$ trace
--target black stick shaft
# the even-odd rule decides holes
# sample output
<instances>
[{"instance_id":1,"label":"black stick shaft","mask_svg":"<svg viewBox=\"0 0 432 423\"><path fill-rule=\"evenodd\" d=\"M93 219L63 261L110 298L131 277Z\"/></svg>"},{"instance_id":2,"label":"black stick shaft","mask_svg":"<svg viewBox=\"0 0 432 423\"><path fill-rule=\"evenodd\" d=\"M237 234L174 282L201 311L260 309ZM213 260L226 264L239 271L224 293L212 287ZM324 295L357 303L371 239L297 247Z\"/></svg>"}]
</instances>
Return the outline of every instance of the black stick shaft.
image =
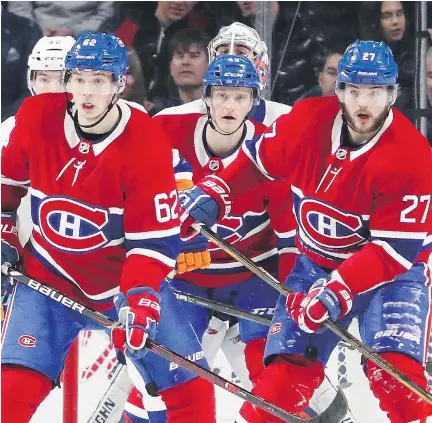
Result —
<instances>
[{"instance_id":1,"label":"black stick shaft","mask_svg":"<svg viewBox=\"0 0 432 423\"><path fill-rule=\"evenodd\" d=\"M268 326L270 325L271 320L267 318L257 315L253 314L248 311L237 308L223 303L198 296L173 289L174 295L175 293L177 299L197 305L219 312L223 313L239 318L248 320L253 322L262 324Z\"/></svg>"}]
</instances>

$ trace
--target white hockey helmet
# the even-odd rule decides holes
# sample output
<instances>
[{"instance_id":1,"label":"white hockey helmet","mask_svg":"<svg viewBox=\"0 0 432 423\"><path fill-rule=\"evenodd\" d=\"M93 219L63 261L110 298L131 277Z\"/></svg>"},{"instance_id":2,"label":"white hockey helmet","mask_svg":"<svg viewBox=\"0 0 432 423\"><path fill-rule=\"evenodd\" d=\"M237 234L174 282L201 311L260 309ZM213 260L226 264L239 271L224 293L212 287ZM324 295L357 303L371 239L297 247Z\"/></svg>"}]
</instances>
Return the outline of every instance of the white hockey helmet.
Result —
<instances>
[{"instance_id":1,"label":"white hockey helmet","mask_svg":"<svg viewBox=\"0 0 432 423\"><path fill-rule=\"evenodd\" d=\"M65 66L65 59L67 54L75 43L75 39L70 36L58 36L50 37L44 36L36 43L28 59L27 81L29 90L34 94L31 85L32 72L45 70L48 71L63 71Z\"/></svg>"},{"instance_id":2,"label":"white hockey helmet","mask_svg":"<svg viewBox=\"0 0 432 423\"><path fill-rule=\"evenodd\" d=\"M246 25L239 22L235 22L230 25L221 28L215 38L208 45L209 60L210 64L219 53L218 50L221 46L229 46L229 50L227 53L232 55L235 54L234 45L240 45L245 46L251 53L251 55L247 57L252 61L260 79L260 89L263 90L268 82L270 62L269 60L267 44L261 40L259 35L256 30Z\"/></svg>"}]
</instances>

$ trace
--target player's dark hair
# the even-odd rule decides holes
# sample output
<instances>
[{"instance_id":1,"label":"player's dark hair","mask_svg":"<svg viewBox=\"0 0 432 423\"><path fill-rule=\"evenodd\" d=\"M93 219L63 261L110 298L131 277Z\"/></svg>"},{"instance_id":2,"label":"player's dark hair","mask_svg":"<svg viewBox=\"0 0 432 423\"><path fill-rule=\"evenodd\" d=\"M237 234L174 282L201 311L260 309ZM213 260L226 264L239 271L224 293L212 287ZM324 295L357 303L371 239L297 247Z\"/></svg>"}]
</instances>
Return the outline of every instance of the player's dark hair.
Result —
<instances>
[{"instance_id":1,"label":"player's dark hair","mask_svg":"<svg viewBox=\"0 0 432 423\"><path fill-rule=\"evenodd\" d=\"M171 61L173 57L175 52L185 52L189 50L192 45L198 45L205 53L208 59L208 54L207 47L211 39L208 34L200 30L192 28L187 28L179 31L172 37L168 45L169 57L169 61Z\"/></svg>"}]
</instances>

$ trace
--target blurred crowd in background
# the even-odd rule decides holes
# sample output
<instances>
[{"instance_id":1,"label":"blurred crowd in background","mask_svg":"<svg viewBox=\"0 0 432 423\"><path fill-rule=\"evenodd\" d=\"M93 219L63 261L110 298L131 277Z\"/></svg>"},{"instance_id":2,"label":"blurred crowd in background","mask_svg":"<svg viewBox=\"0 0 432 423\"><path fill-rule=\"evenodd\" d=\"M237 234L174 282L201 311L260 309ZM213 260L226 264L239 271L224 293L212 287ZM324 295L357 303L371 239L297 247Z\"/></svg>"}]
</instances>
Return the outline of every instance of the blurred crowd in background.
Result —
<instances>
[{"instance_id":1,"label":"blurred crowd in background","mask_svg":"<svg viewBox=\"0 0 432 423\"><path fill-rule=\"evenodd\" d=\"M207 45L220 28L236 21L255 27L257 2L249 1L202 2L184 1L147 1L135 2L83 1L49 2L7 1L2 3L1 29L2 59L1 102L2 121L14 114L24 98L29 95L26 78L28 56L37 40L43 36L70 35L76 38L85 30L115 32L128 47L130 67L124 98L142 104L151 115L164 108L199 99L202 93L201 81L208 62ZM334 94L337 65L346 47L355 39L385 41L392 50L399 68L400 93L396 106L413 121L414 115L414 65L415 53L414 2L386 1L382 2L306 1L272 1L271 92L271 100L291 105L300 98ZM432 52L428 56L427 86L430 109L432 102ZM432 27L432 15L427 27Z\"/></svg>"}]
</instances>

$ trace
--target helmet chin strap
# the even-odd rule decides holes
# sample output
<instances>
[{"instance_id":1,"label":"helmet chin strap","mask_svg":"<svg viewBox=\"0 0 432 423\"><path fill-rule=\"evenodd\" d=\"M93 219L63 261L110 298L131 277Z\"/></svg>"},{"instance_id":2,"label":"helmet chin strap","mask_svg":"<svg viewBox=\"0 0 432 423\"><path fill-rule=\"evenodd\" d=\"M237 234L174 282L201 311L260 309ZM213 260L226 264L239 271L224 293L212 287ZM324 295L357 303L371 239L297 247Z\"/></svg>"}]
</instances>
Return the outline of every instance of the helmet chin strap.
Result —
<instances>
[{"instance_id":1,"label":"helmet chin strap","mask_svg":"<svg viewBox=\"0 0 432 423\"><path fill-rule=\"evenodd\" d=\"M239 130L244 124L248 118L249 117L249 113L247 114L241 123L234 131L230 132L226 132L221 129L217 124L215 121L214 123L210 113L210 109L208 105L206 104L208 120L207 121L210 127L214 130L221 135L225 136L229 136L233 134Z\"/></svg>"},{"instance_id":2,"label":"helmet chin strap","mask_svg":"<svg viewBox=\"0 0 432 423\"><path fill-rule=\"evenodd\" d=\"M114 93L110 103L107 107L105 111L102 115L95 123L88 125L83 125L79 123L78 115L78 111L77 109L74 115L72 112L72 108L74 104L74 102L70 100L67 96L67 93L65 93L66 97L67 105L67 112L72 119L75 123L77 125L81 128L85 128L86 129L91 128L96 126L103 121L103 120L111 110L115 104L117 100L115 97L118 93Z\"/></svg>"}]
</instances>

